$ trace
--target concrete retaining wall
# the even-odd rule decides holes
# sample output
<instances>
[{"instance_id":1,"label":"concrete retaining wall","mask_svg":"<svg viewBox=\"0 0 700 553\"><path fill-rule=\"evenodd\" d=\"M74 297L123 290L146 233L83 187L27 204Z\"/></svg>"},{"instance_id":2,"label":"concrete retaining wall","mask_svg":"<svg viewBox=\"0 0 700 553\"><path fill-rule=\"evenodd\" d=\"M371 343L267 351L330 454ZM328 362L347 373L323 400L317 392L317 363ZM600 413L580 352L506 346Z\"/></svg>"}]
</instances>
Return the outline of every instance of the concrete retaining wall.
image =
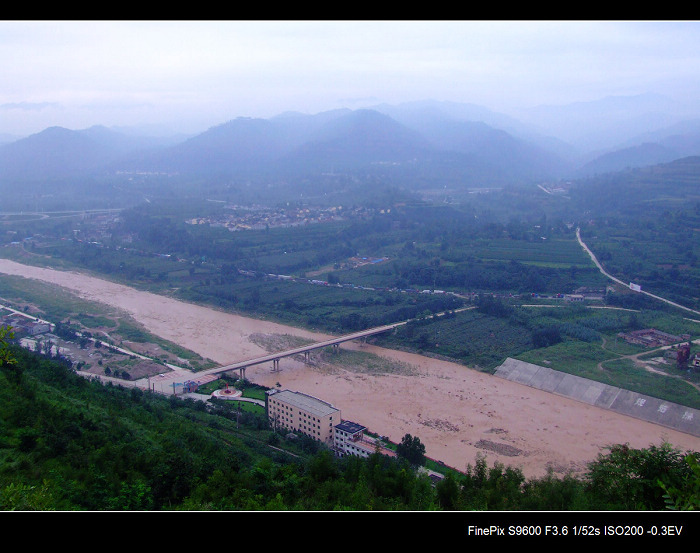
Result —
<instances>
[{"instance_id":1,"label":"concrete retaining wall","mask_svg":"<svg viewBox=\"0 0 700 553\"><path fill-rule=\"evenodd\" d=\"M700 411L695 409L587 379L511 358L508 358L496 371L496 376L593 405L700 437Z\"/></svg>"}]
</instances>

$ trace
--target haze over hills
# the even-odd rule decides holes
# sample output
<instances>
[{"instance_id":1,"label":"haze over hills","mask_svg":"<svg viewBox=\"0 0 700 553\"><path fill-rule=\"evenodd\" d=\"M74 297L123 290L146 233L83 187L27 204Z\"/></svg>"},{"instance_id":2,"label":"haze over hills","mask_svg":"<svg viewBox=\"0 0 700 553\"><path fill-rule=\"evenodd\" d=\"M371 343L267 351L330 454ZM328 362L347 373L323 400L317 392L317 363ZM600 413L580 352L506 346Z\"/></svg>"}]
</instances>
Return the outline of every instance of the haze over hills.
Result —
<instances>
[{"instance_id":1,"label":"haze over hills","mask_svg":"<svg viewBox=\"0 0 700 553\"><path fill-rule=\"evenodd\" d=\"M639 135L669 127L687 119L697 117L697 108L684 106L666 97L656 94L641 94L632 96L611 96L594 101L555 106L539 106L518 112L518 120L543 134L553 136L571 145L581 154L616 148Z\"/></svg>"},{"instance_id":2,"label":"haze over hills","mask_svg":"<svg viewBox=\"0 0 700 553\"><path fill-rule=\"evenodd\" d=\"M0 146L0 177L5 181L30 181L60 179L68 177L75 177L104 172L110 164L121 158L156 148L161 148L170 143L170 139L127 134L100 126L95 126L82 130L71 130L60 127L50 127L39 133Z\"/></svg>"},{"instance_id":3,"label":"haze over hills","mask_svg":"<svg viewBox=\"0 0 700 553\"><path fill-rule=\"evenodd\" d=\"M285 113L269 119L239 117L188 138L137 134L98 126L78 131L53 126L29 137L0 145L0 188L14 183L48 181L85 176L96 177L118 173L157 172L205 178L254 178L287 179L303 176L344 172L380 176L420 188L421 181L459 183L466 187L499 186L584 176L661 163L700 153L700 126L695 118L663 98L644 96L610 98L585 104L536 108L519 119L475 105L433 101L415 102L395 106L379 105L357 110L342 109L315 114Z\"/></svg>"}]
</instances>

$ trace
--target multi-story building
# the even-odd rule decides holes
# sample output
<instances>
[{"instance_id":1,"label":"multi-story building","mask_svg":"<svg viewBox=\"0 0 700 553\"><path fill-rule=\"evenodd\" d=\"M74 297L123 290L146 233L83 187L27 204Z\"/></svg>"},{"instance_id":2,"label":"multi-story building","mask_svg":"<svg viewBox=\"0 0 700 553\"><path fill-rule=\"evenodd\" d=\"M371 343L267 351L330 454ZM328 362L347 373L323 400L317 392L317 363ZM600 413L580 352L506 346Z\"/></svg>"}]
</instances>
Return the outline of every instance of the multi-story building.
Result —
<instances>
[{"instance_id":1,"label":"multi-story building","mask_svg":"<svg viewBox=\"0 0 700 553\"><path fill-rule=\"evenodd\" d=\"M382 445L381 440L376 439L365 434L367 428L357 423L345 420L341 422L334 427L334 449L336 454L340 457L348 455L354 455L366 458L375 453L379 453L383 455L394 457L396 453L388 449Z\"/></svg>"},{"instance_id":2,"label":"multi-story building","mask_svg":"<svg viewBox=\"0 0 700 553\"><path fill-rule=\"evenodd\" d=\"M376 450L376 446L364 440L364 432L367 428L359 424L349 421L343 421L334 427L334 448L338 456L355 455L363 457L367 457Z\"/></svg>"},{"instance_id":3,"label":"multi-story building","mask_svg":"<svg viewBox=\"0 0 700 553\"><path fill-rule=\"evenodd\" d=\"M266 412L271 426L275 429L284 429L309 436L326 444L333 449L338 456L354 455L368 458L372 453L379 452L393 457L395 453L382 447L379 442L365 435L366 427L354 422L341 420L341 411L325 401L303 393L287 390L268 390L266 397Z\"/></svg>"},{"instance_id":4,"label":"multi-story building","mask_svg":"<svg viewBox=\"0 0 700 553\"><path fill-rule=\"evenodd\" d=\"M333 446L334 425L341 423L341 411L330 404L312 396L298 392L287 390L269 390L266 396L266 412L271 425L276 429L285 428L293 432L304 434L329 445Z\"/></svg>"}]
</instances>

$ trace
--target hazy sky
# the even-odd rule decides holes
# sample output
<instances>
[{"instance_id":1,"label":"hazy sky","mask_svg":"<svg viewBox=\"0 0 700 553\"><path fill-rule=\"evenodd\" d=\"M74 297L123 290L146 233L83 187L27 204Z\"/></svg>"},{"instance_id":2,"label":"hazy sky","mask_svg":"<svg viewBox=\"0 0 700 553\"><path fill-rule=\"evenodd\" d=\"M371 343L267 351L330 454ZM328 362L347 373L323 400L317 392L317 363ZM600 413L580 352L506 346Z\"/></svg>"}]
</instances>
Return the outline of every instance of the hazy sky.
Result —
<instances>
[{"instance_id":1,"label":"hazy sky","mask_svg":"<svg viewBox=\"0 0 700 553\"><path fill-rule=\"evenodd\" d=\"M473 103L506 112L511 108L594 100L605 96L658 92L692 103L698 100L700 69L700 24L695 22L425 21L0 21L0 133L29 134L56 125L79 130L95 124L114 125L166 124L175 131L199 132L239 116L269 117L288 110L314 113L339 107L359 108L383 102L394 103L426 99Z\"/></svg>"}]
</instances>

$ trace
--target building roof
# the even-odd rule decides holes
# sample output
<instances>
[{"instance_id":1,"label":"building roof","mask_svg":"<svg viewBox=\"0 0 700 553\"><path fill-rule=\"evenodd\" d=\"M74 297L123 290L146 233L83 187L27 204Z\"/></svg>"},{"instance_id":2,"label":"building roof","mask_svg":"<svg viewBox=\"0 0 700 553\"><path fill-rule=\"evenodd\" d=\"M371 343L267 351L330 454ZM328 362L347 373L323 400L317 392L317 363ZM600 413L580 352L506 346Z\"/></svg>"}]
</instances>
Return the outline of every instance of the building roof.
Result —
<instances>
[{"instance_id":1,"label":"building roof","mask_svg":"<svg viewBox=\"0 0 700 553\"><path fill-rule=\"evenodd\" d=\"M283 390L270 395L279 400L303 410L316 416L323 417L338 412L338 409L334 407L330 404L319 399L302 393L288 390Z\"/></svg>"},{"instance_id":2,"label":"building roof","mask_svg":"<svg viewBox=\"0 0 700 553\"><path fill-rule=\"evenodd\" d=\"M357 432L366 430L366 427L359 424L351 421L344 420L334 428L341 430L351 433L355 433Z\"/></svg>"}]
</instances>

